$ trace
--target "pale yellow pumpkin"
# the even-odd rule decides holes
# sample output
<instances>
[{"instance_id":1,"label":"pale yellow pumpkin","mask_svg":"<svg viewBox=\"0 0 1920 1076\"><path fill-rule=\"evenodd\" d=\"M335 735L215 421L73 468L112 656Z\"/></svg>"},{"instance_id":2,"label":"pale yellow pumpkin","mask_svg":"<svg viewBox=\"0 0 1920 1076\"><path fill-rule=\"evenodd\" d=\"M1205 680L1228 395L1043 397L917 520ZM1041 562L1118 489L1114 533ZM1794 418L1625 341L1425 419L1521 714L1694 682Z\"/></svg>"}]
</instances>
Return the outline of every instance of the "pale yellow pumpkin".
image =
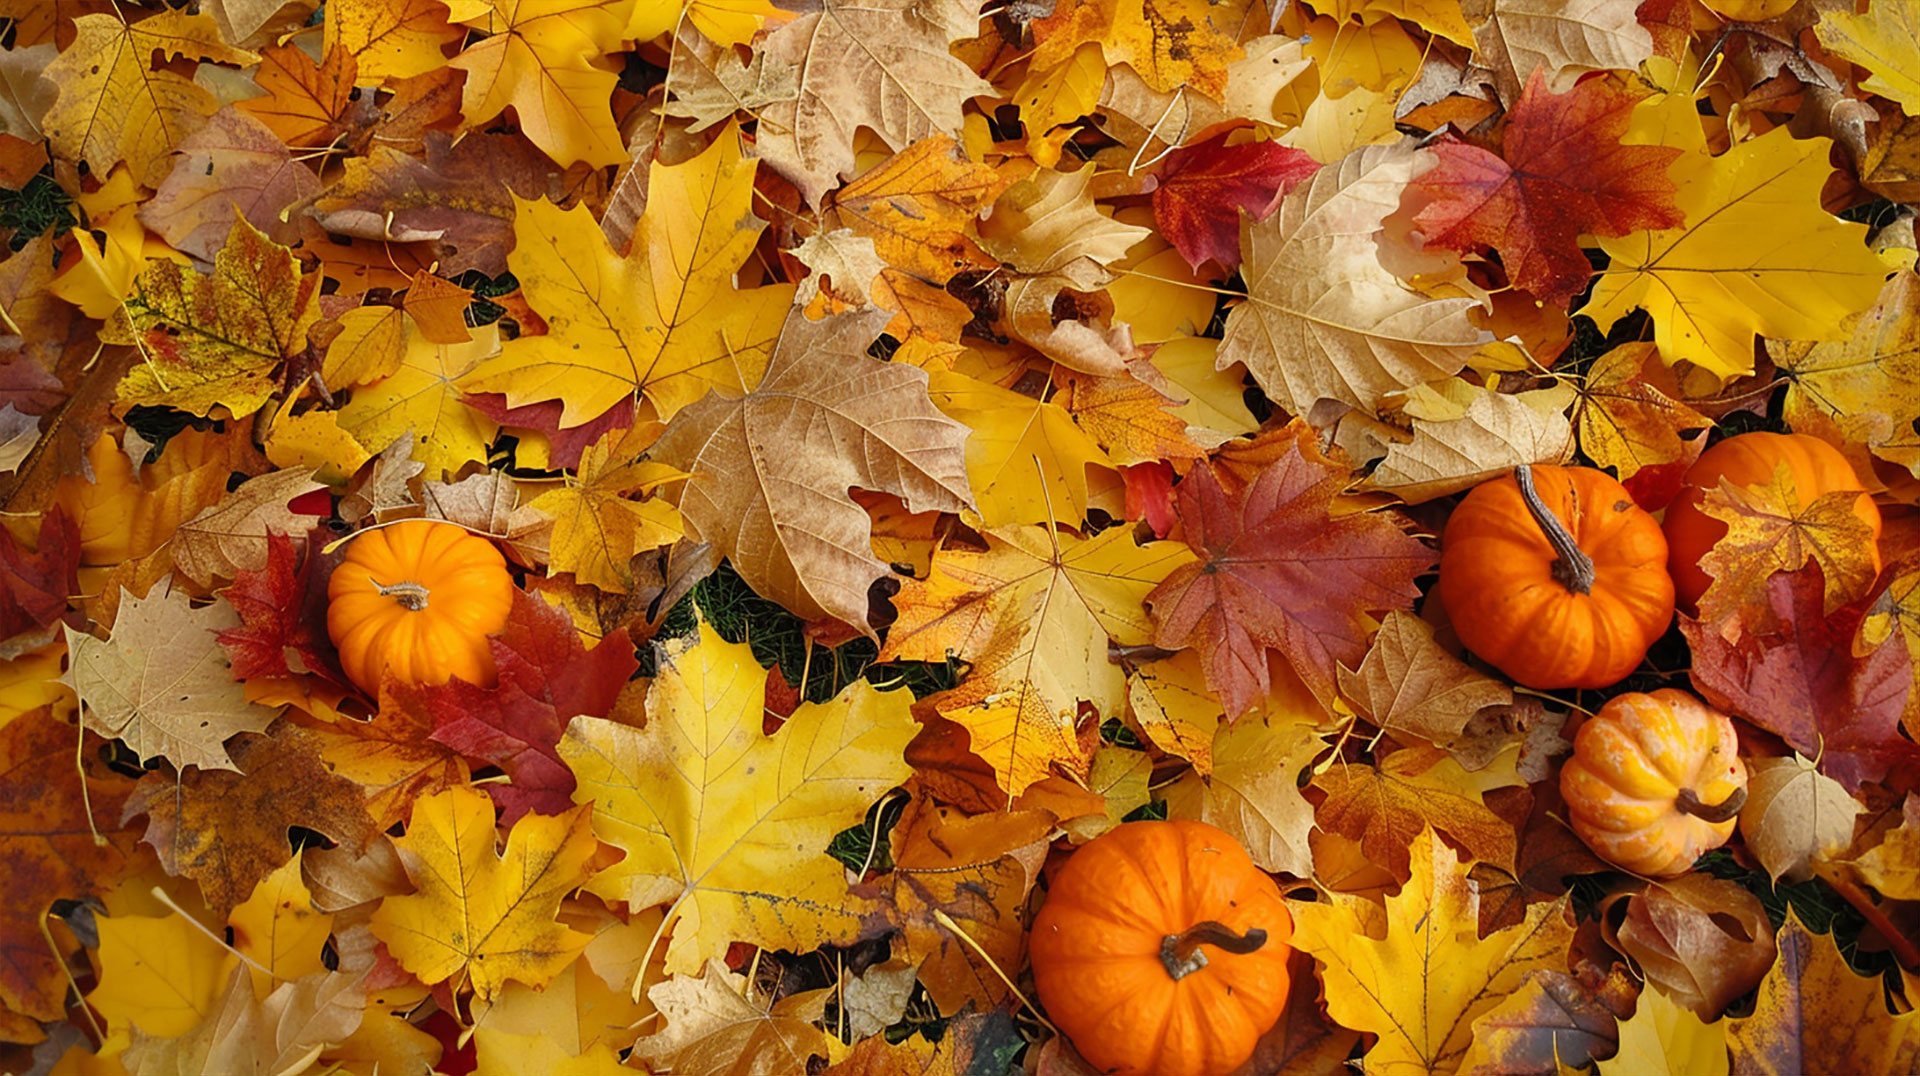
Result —
<instances>
[{"instance_id":1,"label":"pale yellow pumpkin","mask_svg":"<svg viewBox=\"0 0 1920 1076\"><path fill-rule=\"evenodd\" d=\"M1647 877L1669 877L1686 872L1699 856L1727 842L1747 795L1747 770L1737 755L1737 734L1731 719L1682 690L1663 689L1650 693L1627 693L1611 699L1576 733L1574 753L1561 770L1560 783L1572 828L1598 856L1617 866Z\"/></svg>"}]
</instances>

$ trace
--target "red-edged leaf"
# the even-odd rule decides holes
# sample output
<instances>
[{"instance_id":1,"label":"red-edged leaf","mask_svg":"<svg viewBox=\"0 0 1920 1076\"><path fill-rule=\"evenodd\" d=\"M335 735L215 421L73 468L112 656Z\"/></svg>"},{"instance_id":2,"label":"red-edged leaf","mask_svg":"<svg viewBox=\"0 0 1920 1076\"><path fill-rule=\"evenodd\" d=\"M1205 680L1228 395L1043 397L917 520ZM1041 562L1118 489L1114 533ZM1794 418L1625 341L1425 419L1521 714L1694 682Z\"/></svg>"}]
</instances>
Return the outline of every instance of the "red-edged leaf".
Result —
<instances>
[{"instance_id":1,"label":"red-edged leaf","mask_svg":"<svg viewBox=\"0 0 1920 1076\"><path fill-rule=\"evenodd\" d=\"M607 635L591 650L585 648L568 614L525 592L515 591L513 611L504 630L490 640L499 686L490 689L456 679L444 685L395 692L405 706L424 702L434 721L433 739L478 762L499 766L509 777L509 783L487 785L508 824L527 812L558 813L571 807L575 778L557 755L557 744L574 716L605 717L638 665L631 642L624 628Z\"/></svg>"},{"instance_id":2,"label":"red-edged leaf","mask_svg":"<svg viewBox=\"0 0 1920 1076\"><path fill-rule=\"evenodd\" d=\"M1676 187L1666 168L1682 151L1669 147L1620 145L1636 100L1604 78L1587 78L1563 95L1546 92L1542 69L1536 69L1507 119L1502 157L1468 144L1448 140L1432 147L1440 162L1415 183L1432 201L1416 215L1430 245L1463 252L1489 246L1499 252L1512 284L1548 301L1564 304L1583 288L1592 271L1577 239L1583 233L1618 237L1636 230L1680 227L1684 217L1674 204Z\"/></svg>"},{"instance_id":3,"label":"red-edged leaf","mask_svg":"<svg viewBox=\"0 0 1920 1076\"><path fill-rule=\"evenodd\" d=\"M1900 718L1913 678L1909 655L1898 639L1887 640L1862 656L1855 657L1856 635L1866 603L1856 603L1826 615L1824 575L1817 561L1795 571L1776 573L1767 582L1768 599L1783 630L1774 635L1750 635L1729 643L1716 627L1682 615L1681 627L1693 650L1692 684L1709 702L1776 734L1806 756L1818 759L1821 770L1856 792L1863 782L1880 780L1894 768L1920 764L1920 748L1900 734Z\"/></svg>"},{"instance_id":4,"label":"red-edged leaf","mask_svg":"<svg viewBox=\"0 0 1920 1076\"><path fill-rule=\"evenodd\" d=\"M290 536L269 530L267 563L260 571L240 570L233 585L221 592L241 618L241 627L220 631L217 638L227 652L235 680L313 674L345 687L347 682L325 628L325 582L314 579L314 557L305 556ZM311 542L303 541L300 545L315 549Z\"/></svg>"},{"instance_id":5,"label":"red-edged leaf","mask_svg":"<svg viewBox=\"0 0 1920 1076\"><path fill-rule=\"evenodd\" d=\"M1271 213L1284 193L1319 167L1307 153L1269 141L1225 146L1230 131L1200 143L1172 151L1162 165L1159 184L1151 196L1156 225L1196 272L1209 257L1231 272L1240 264L1240 213L1243 209L1257 221Z\"/></svg>"},{"instance_id":6,"label":"red-edged leaf","mask_svg":"<svg viewBox=\"0 0 1920 1076\"><path fill-rule=\"evenodd\" d=\"M1197 647L1204 658L1208 684L1219 694L1228 715L1236 718L1258 703L1269 689L1266 648L1278 649L1319 699L1333 701L1337 664L1356 668L1368 649L1365 614L1410 607L1419 594L1413 580L1435 563L1432 549L1406 534L1388 513L1350 512L1333 515L1334 500L1350 479L1350 469L1329 459L1304 457L1297 438L1236 497L1227 493L1210 465L1196 468L1173 492L1185 539L1201 560L1178 569L1147 596L1156 625L1155 645L1168 648Z\"/></svg>"},{"instance_id":7,"label":"red-edged leaf","mask_svg":"<svg viewBox=\"0 0 1920 1076\"><path fill-rule=\"evenodd\" d=\"M559 427L565 405L559 400L546 401L514 407L508 406L506 394L500 393L463 394L464 402L501 425L539 431L548 438L550 465L556 469L577 469L582 451L611 431L633 425L635 411L634 402L629 399L580 425L563 429Z\"/></svg>"},{"instance_id":8,"label":"red-edged leaf","mask_svg":"<svg viewBox=\"0 0 1920 1076\"><path fill-rule=\"evenodd\" d=\"M0 529L0 579L5 585L0 591L0 639L8 639L22 632L50 626L67 615L69 598L80 593L77 573L80 557L80 535L75 521L57 506L42 517L35 551L27 552L10 532Z\"/></svg>"},{"instance_id":9,"label":"red-edged leaf","mask_svg":"<svg viewBox=\"0 0 1920 1076\"><path fill-rule=\"evenodd\" d=\"M1174 524L1172 492L1175 472L1166 460L1120 467L1125 489L1124 516L1130 520L1145 520L1152 529L1156 538L1166 538Z\"/></svg>"}]
</instances>

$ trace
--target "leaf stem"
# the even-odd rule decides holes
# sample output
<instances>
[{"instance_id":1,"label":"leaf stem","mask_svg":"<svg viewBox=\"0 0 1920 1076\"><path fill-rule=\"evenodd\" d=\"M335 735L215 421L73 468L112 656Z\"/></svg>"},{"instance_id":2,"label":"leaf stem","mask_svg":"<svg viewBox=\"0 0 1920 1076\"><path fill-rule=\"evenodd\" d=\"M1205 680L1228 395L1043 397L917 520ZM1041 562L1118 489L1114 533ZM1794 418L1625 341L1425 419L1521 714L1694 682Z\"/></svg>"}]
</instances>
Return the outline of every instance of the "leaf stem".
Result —
<instances>
[{"instance_id":1,"label":"leaf stem","mask_svg":"<svg viewBox=\"0 0 1920 1076\"><path fill-rule=\"evenodd\" d=\"M1541 500L1534 483L1530 464L1521 464L1515 468L1514 475L1527 510L1557 555L1551 569L1553 578L1571 593L1589 594L1596 580L1594 561L1578 544L1566 527Z\"/></svg>"},{"instance_id":2,"label":"leaf stem","mask_svg":"<svg viewBox=\"0 0 1920 1076\"><path fill-rule=\"evenodd\" d=\"M1835 872L1823 872L1822 876L1834 890L1858 911L1870 926L1883 936L1897 961L1906 969L1920 969L1920 948L1898 928L1872 898L1850 879Z\"/></svg>"},{"instance_id":3,"label":"leaf stem","mask_svg":"<svg viewBox=\"0 0 1920 1076\"><path fill-rule=\"evenodd\" d=\"M1267 942L1267 932L1261 928L1250 928L1243 935L1217 921L1207 920L1193 925L1180 934L1166 934L1161 945L1160 959L1169 976L1176 981L1207 966L1209 962L1200 945L1210 945L1232 954L1245 955L1259 950Z\"/></svg>"}]
</instances>

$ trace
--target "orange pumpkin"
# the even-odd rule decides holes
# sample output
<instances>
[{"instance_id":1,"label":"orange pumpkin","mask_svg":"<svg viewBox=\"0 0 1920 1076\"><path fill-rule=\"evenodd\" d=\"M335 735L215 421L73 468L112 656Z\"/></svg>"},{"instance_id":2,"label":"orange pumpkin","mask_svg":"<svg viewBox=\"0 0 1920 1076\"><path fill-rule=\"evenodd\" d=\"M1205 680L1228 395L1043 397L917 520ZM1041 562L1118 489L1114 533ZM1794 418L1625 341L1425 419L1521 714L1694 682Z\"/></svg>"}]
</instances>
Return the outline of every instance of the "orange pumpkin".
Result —
<instances>
[{"instance_id":1,"label":"orange pumpkin","mask_svg":"<svg viewBox=\"0 0 1920 1076\"><path fill-rule=\"evenodd\" d=\"M1467 647L1521 684L1538 689L1601 688L1620 681L1642 661L1649 646L1665 632L1674 612L1673 587L1666 571L1667 548L1658 523L1611 476L1590 467L1521 466L1514 476L1491 480L1473 489L1453 512L1443 533L1438 592L1460 638Z\"/></svg>"},{"instance_id":2,"label":"orange pumpkin","mask_svg":"<svg viewBox=\"0 0 1920 1076\"><path fill-rule=\"evenodd\" d=\"M503 557L490 542L450 523L411 520L356 535L329 581L328 629L349 679L369 693L376 693L384 676L415 684L440 684L454 678L491 686L495 673L488 637L504 628L511 608L514 587Z\"/></svg>"},{"instance_id":3,"label":"orange pumpkin","mask_svg":"<svg viewBox=\"0 0 1920 1076\"><path fill-rule=\"evenodd\" d=\"M1686 872L1700 855L1727 842L1747 797L1747 770L1737 755L1737 734L1731 719L1682 690L1663 689L1650 693L1625 693L1610 700L1576 733L1574 753L1561 769L1560 784L1573 829L1600 857L1620 867L1648 877L1668 877Z\"/></svg>"},{"instance_id":4,"label":"orange pumpkin","mask_svg":"<svg viewBox=\"0 0 1920 1076\"><path fill-rule=\"evenodd\" d=\"M1805 508L1823 494L1860 489L1853 513L1870 528L1876 540L1871 559L1877 572L1881 563L1876 543L1882 527L1880 512L1841 453L1822 439L1807 435L1754 432L1728 438L1707 449L1687 471L1681 492L1668 508L1663 527L1669 547L1669 566L1679 605L1691 612L1712 581L1700 565L1700 561L1727 532L1726 525L1700 508L1705 490L1718 488L1723 478L1744 489L1771 483L1778 465L1786 465L1794 481L1799 507Z\"/></svg>"},{"instance_id":5,"label":"orange pumpkin","mask_svg":"<svg viewBox=\"0 0 1920 1076\"><path fill-rule=\"evenodd\" d=\"M1029 953L1041 1004L1086 1060L1104 1073L1224 1074L1244 1063L1284 1010L1289 989L1288 960L1292 921L1277 885L1232 837L1209 824L1185 820L1128 822L1083 846L1062 867L1032 927Z\"/></svg>"}]
</instances>

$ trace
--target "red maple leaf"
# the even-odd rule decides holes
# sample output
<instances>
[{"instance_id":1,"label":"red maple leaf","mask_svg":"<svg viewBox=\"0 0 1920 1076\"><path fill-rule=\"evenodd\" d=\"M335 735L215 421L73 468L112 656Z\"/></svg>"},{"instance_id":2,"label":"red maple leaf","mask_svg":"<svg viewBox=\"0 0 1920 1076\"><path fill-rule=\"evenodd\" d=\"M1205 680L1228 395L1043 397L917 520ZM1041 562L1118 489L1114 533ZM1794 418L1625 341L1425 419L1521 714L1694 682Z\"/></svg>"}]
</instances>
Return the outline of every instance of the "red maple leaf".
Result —
<instances>
[{"instance_id":1,"label":"red maple leaf","mask_svg":"<svg viewBox=\"0 0 1920 1076\"><path fill-rule=\"evenodd\" d=\"M573 469L578 466L582 452L609 432L631 426L635 417L635 404L630 398L578 426L559 428L564 409L562 401L554 400L509 407L504 393L469 393L462 396L463 401L502 426L534 430L545 434L549 447L549 466L554 469Z\"/></svg>"},{"instance_id":2,"label":"red maple leaf","mask_svg":"<svg viewBox=\"0 0 1920 1076\"><path fill-rule=\"evenodd\" d=\"M1172 649L1195 647L1202 653L1209 685L1219 694L1228 715L1236 718L1258 703L1269 690L1266 648L1278 649L1317 697L1332 702L1337 664L1357 667L1367 649L1366 613L1410 608L1419 593L1413 580L1434 565L1434 550L1410 536L1386 513L1356 512L1332 514L1335 498L1351 478L1348 467L1322 457L1303 455L1297 439L1236 496L1227 494L1211 465L1198 467L1173 491L1185 540L1202 559L1176 570L1147 596L1156 625L1155 645Z\"/></svg>"},{"instance_id":3,"label":"red maple leaf","mask_svg":"<svg viewBox=\"0 0 1920 1076\"><path fill-rule=\"evenodd\" d=\"M1673 203L1677 189L1666 168L1682 152L1675 148L1619 144L1637 100L1605 78L1587 78L1563 95L1546 92L1542 69L1536 69L1507 119L1502 156L1463 142L1445 141L1432 147L1440 162L1415 183L1432 201L1415 216L1430 245L1465 252L1488 246L1499 253L1512 284L1548 301L1564 304L1585 286L1592 269L1577 240L1582 233L1619 237L1635 230L1680 227L1684 217Z\"/></svg>"},{"instance_id":4,"label":"red maple leaf","mask_svg":"<svg viewBox=\"0 0 1920 1076\"><path fill-rule=\"evenodd\" d=\"M614 630L588 651L567 613L517 589L506 628L489 641L498 675L497 687L487 688L456 679L444 685L395 691L402 705L425 705L435 725L431 738L476 761L501 767L510 782L486 785L509 824L528 811L555 814L571 807L575 779L556 751L569 720L578 715L605 717L638 665L626 630Z\"/></svg>"},{"instance_id":5,"label":"red maple leaf","mask_svg":"<svg viewBox=\"0 0 1920 1076\"><path fill-rule=\"evenodd\" d=\"M1783 629L1768 635L1749 634L1731 643L1714 626L1682 615L1681 627L1693 650L1692 684L1709 702L1776 734L1807 757L1818 759L1820 769L1855 792L1863 782L1880 780L1894 769L1920 763L1920 748L1900 734L1900 717L1913 682L1909 653L1896 637L1856 657L1856 633L1870 602L1859 602L1826 615L1824 575L1818 563L1811 561L1799 570L1774 574L1767 582L1768 600Z\"/></svg>"},{"instance_id":6,"label":"red maple leaf","mask_svg":"<svg viewBox=\"0 0 1920 1076\"><path fill-rule=\"evenodd\" d=\"M261 570L240 570L234 583L222 593L241 618L241 626L219 632L217 638L228 653L233 676L236 680L314 674L343 687L348 685L333 645L324 628L326 601L325 579L315 579L314 556L305 556L289 535L269 531L267 563ZM304 539L300 545L312 550L318 547Z\"/></svg>"},{"instance_id":7,"label":"red maple leaf","mask_svg":"<svg viewBox=\"0 0 1920 1076\"><path fill-rule=\"evenodd\" d=\"M58 507L43 515L34 552L28 552L8 530L0 529L0 618L0 640L9 639L19 633L51 626L67 615L69 598L80 593L77 573L80 557L80 535L75 520Z\"/></svg>"},{"instance_id":8,"label":"red maple leaf","mask_svg":"<svg viewBox=\"0 0 1920 1076\"><path fill-rule=\"evenodd\" d=\"M1319 166L1307 153L1269 141L1226 146L1229 131L1201 143L1172 151L1163 162L1158 185L1151 196L1156 226L1196 271L1209 257L1231 272L1240 264L1240 211L1244 209L1257 222L1271 213L1287 190L1313 173Z\"/></svg>"}]
</instances>

